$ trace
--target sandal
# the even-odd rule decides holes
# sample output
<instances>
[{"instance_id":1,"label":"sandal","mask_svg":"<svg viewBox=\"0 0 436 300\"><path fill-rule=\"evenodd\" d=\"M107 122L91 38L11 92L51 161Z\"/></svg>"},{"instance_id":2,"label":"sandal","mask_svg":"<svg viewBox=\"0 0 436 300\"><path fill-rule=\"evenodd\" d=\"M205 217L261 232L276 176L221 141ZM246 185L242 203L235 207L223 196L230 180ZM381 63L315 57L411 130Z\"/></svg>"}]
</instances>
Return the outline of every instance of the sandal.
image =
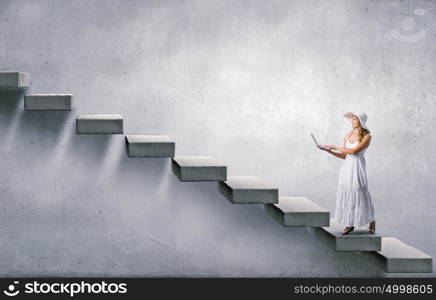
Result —
<instances>
[{"instance_id":1,"label":"sandal","mask_svg":"<svg viewBox=\"0 0 436 300\"><path fill-rule=\"evenodd\" d=\"M370 223L369 230L369 234L375 234L375 221L373 221Z\"/></svg>"},{"instance_id":2,"label":"sandal","mask_svg":"<svg viewBox=\"0 0 436 300\"><path fill-rule=\"evenodd\" d=\"M345 235L354 230L354 226L350 226L352 227L345 227L343 231L342 230L342 235Z\"/></svg>"}]
</instances>

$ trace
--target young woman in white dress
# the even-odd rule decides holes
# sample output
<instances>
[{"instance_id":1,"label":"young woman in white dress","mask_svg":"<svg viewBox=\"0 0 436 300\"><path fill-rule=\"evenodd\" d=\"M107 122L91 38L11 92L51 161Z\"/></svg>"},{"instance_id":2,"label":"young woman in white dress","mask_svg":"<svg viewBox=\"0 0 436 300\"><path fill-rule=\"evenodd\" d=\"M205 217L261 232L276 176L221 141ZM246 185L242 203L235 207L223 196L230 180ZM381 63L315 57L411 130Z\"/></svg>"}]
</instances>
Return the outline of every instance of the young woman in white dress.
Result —
<instances>
[{"instance_id":1,"label":"young woman in white dress","mask_svg":"<svg viewBox=\"0 0 436 300\"><path fill-rule=\"evenodd\" d=\"M375 234L375 227L374 210L370 193L368 188L368 184L366 172L366 163L364 154L370 143L371 139L370 131L366 125L367 117L365 113L349 112L343 116L351 119L352 131L345 136L342 147L338 147L333 145L321 146L318 148L344 160L340 169L338 186L336 198L336 204L334 220L338 223L345 226L342 232L343 236L354 230L355 227L360 227L369 223L369 234ZM335 150L339 152L331 151Z\"/></svg>"}]
</instances>

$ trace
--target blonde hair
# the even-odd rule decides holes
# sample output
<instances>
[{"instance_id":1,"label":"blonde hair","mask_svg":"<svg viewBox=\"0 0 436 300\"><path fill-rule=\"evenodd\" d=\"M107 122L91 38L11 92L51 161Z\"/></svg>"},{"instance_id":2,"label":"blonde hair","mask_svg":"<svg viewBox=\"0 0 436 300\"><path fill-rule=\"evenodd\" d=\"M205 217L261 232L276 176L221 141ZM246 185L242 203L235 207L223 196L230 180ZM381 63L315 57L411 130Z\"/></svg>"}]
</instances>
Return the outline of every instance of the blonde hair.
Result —
<instances>
[{"instance_id":1,"label":"blonde hair","mask_svg":"<svg viewBox=\"0 0 436 300\"><path fill-rule=\"evenodd\" d=\"M363 137L370 133L370 131L362 127L361 124L360 120L357 116L357 120L359 121L359 126L358 130L359 140L360 142L363 138Z\"/></svg>"},{"instance_id":2,"label":"blonde hair","mask_svg":"<svg viewBox=\"0 0 436 300\"><path fill-rule=\"evenodd\" d=\"M370 131L364 128L361 127L361 125L358 129L359 139L362 140L364 136L365 136L370 133Z\"/></svg>"}]
</instances>

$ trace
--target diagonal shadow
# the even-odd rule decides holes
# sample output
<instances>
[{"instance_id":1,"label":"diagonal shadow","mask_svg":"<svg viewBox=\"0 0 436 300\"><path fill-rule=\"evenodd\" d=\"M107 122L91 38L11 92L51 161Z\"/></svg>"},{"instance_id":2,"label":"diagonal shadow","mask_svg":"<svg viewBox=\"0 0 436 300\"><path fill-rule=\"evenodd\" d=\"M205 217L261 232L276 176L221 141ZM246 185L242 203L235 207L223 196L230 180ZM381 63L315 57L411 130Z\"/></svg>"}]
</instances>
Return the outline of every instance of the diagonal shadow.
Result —
<instances>
[{"instance_id":1,"label":"diagonal shadow","mask_svg":"<svg viewBox=\"0 0 436 300\"><path fill-rule=\"evenodd\" d=\"M158 187L165 183L165 175L169 168L170 158L128 158L124 135L123 140L118 143L117 147L118 151L112 155L112 162L111 174L112 180L118 178L122 182L128 179L135 181L137 180L152 181L149 183L157 187Z\"/></svg>"},{"instance_id":2,"label":"diagonal shadow","mask_svg":"<svg viewBox=\"0 0 436 300\"><path fill-rule=\"evenodd\" d=\"M26 131L31 134L38 135L42 134L47 138L57 140L59 136L63 130L67 120L71 117L72 113L71 111L24 111L19 124L18 128L18 132Z\"/></svg>"},{"instance_id":3,"label":"diagonal shadow","mask_svg":"<svg viewBox=\"0 0 436 300\"><path fill-rule=\"evenodd\" d=\"M1 128L8 131L14 117L17 113L20 106L20 101L23 97L25 91L22 89L15 90L9 89L0 89L0 120L2 125Z\"/></svg>"},{"instance_id":4,"label":"diagonal shadow","mask_svg":"<svg viewBox=\"0 0 436 300\"><path fill-rule=\"evenodd\" d=\"M111 140L117 138L116 136L109 134L75 134L75 127L73 132L71 132L71 138L69 143L68 152L67 154L78 158L76 159L83 159L85 163L90 164L90 167L95 166L94 164L96 163L100 164L106 156Z\"/></svg>"}]
</instances>

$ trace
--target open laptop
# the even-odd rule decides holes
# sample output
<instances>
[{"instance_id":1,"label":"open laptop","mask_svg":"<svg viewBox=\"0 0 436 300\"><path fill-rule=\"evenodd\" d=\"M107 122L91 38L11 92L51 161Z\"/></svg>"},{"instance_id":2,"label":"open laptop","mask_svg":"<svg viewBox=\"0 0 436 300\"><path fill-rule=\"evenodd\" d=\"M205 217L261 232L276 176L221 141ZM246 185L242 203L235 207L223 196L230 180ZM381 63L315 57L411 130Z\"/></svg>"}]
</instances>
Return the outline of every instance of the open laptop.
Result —
<instances>
[{"instance_id":1,"label":"open laptop","mask_svg":"<svg viewBox=\"0 0 436 300\"><path fill-rule=\"evenodd\" d=\"M315 137L313 133L311 133L311 136L313 140L317 147L324 148L322 149L327 149L327 147L320 145Z\"/></svg>"}]
</instances>

